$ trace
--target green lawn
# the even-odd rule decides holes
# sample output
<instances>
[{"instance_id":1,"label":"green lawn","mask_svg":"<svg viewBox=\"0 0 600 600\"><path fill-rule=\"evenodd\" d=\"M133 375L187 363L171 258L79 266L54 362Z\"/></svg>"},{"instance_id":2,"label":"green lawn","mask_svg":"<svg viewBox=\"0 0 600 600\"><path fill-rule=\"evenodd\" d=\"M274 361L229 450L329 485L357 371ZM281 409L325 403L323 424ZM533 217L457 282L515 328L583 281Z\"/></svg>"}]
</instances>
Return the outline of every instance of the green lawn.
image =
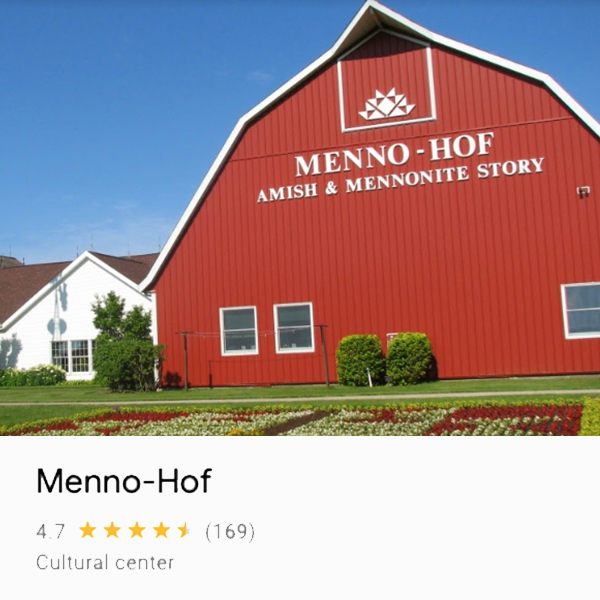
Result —
<instances>
[{"instance_id":1,"label":"green lawn","mask_svg":"<svg viewBox=\"0 0 600 600\"><path fill-rule=\"evenodd\" d=\"M0 426L10 426L27 423L44 419L57 418L67 418L88 411L92 408L79 405L72 406L28 406L0 407Z\"/></svg>"},{"instance_id":2,"label":"green lawn","mask_svg":"<svg viewBox=\"0 0 600 600\"><path fill-rule=\"evenodd\" d=\"M0 406L0 425L6 426L54 417L70 417L76 414L94 409L88 403L125 406L132 402L144 401L157 402L167 405L176 405L183 401L198 401L204 405L213 401L232 400L232 406L241 405L271 403L283 398L298 398L296 404L309 405L316 408L333 400L346 398L345 404L372 405L377 403L402 402L401 398L396 399L391 396L422 395L422 402L436 402L440 400L427 398L428 395L439 394L477 393L484 397L487 393L566 390L571 393L560 395L581 397L579 390L600 389L600 376L580 376L573 377L517 378L443 381L427 383L415 386L395 387L359 388L334 385L329 388L323 385L307 386L282 386L243 388L192 389L186 393L182 390L171 390L158 392L115 394L99 386L69 386L26 388L0 388L0 404L60 402L69 405L55 406ZM385 395L390 399L374 400L373 395ZM526 396L511 396L514 400L530 398ZM357 400L350 400L347 396L362 396ZM316 398L326 398L322 402ZM552 398L553 394L549 393L547 397Z\"/></svg>"},{"instance_id":3,"label":"green lawn","mask_svg":"<svg viewBox=\"0 0 600 600\"><path fill-rule=\"evenodd\" d=\"M481 393L511 391L539 391L600 389L600 376L575 376L569 377L514 378L474 380L451 380L432 382L409 386L384 386L369 388L350 387L334 385L328 388L324 385L301 386L239 387L210 389L206 388L192 388L187 393L182 390L168 390L157 392L146 392L119 394L111 393L105 388L97 386L75 386L4 388L0 387L0 403L31 402L66 402L70 403L87 402L101 403L105 402L121 404L131 400L138 401L150 401L173 402L184 400L195 400L204 401L228 399L235 400L268 400L284 398L301 398L388 395L427 395L445 393Z\"/></svg>"}]
</instances>

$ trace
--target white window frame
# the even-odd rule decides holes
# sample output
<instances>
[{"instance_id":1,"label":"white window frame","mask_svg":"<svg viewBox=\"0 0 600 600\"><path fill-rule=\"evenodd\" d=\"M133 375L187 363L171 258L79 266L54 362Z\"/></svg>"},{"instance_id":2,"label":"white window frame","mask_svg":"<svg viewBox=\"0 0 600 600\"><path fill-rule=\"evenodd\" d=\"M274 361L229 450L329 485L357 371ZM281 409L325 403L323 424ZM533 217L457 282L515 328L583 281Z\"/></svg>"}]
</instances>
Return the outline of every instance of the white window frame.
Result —
<instances>
[{"instance_id":1,"label":"white window frame","mask_svg":"<svg viewBox=\"0 0 600 600\"><path fill-rule=\"evenodd\" d=\"M258 355L259 351L259 337L258 332L257 311L256 306L235 306L233 307L224 307L219 309L220 325L221 351L221 356L237 356ZM254 313L254 329L256 344L256 348L243 350L227 351L225 347L224 313L227 311L238 310L247 310L252 309ZM250 331L249 330L234 330L237 331Z\"/></svg>"},{"instance_id":2,"label":"white window frame","mask_svg":"<svg viewBox=\"0 0 600 600\"><path fill-rule=\"evenodd\" d=\"M275 304L273 308L274 312L275 338L275 349L277 354L315 353L315 347L314 321L313 310L313 306L312 302L296 302L298 303ZM284 307L290 307L292 306L309 306L310 321L311 347L293 348L280 348L279 329L280 331L278 313L278 309Z\"/></svg>"},{"instance_id":3,"label":"white window frame","mask_svg":"<svg viewBox=\"0 0 600 600\"><path fill-rule=\"evenodd\" d=\"M600 282L586 282L584 283L574 283L561 285L561 290L563 313L563 317L565 336L566 339L583 339L600 338L600 331L594 332L571 333L569 329L568 312L578 310L596 310L594 309L572 309L569 311L567 305L567 288L590 286L600 286ZM600 310L600 305L597 309Z\"/></svg>"},{"instance_id":4,"label":"white window frame","mask_svg":"<svg viewBox=\"0 0 600 600\"><path fill-rule=\"evenodd\" d=\"M60 367L68 373L72 372L71 371L70 350L70 342L65 340L52 340L50 344L50 364ZM56 344L66 344L66 354L55 355L53 346ZM61 363L59 366L55 363L55 359L61 359L66 358L66 371Z\"/></svg>"},{"instance_id":5,"label":"white window frame","mask_svg":"<svg viewBox=\"0 0 600 600\"><path fill-rule=\"evenodd\" d=\"M93 354L90 340L83 339L69 341L69 347L70 373L79 375L79 374L92 372L93 362ZM85 356L75 355L74 343L85 343ZM81 358L87 359L87 370L75 370L76 360Z\"/></svg>"},{"instance_id":6,"label":"white window frame","mask_svg":"<svg viewBox=\"0 0 600 600\"><path fill-rule=\"evenodd\" d=\"M85 339L77 339L75 340L52 340L50 346L50 364L54 364L54 355L52 349L52 345L55 343L62 343L66 344L67 350L67 368L66 372L71 376L79 376L92 374L94 371L93 358L93 354L95 347L95 340ZM88 371L75 371L73 367L74 363L74 358L80 358L73 356L73 342L87 342L87 347Z\"/></svg>"}]
</instances>

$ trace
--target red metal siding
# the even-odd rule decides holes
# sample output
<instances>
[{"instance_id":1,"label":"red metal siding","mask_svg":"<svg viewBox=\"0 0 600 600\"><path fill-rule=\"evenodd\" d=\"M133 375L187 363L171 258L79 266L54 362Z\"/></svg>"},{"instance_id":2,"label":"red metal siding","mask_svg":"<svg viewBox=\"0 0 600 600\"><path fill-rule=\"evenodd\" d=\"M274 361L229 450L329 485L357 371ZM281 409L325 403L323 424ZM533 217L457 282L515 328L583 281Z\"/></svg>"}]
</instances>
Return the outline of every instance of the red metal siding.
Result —
<instances>
[{"instance_id":1,"label":"red metal siding","mask_svg":"<svg viewBox=\"0 0 600 600\"><path fill-rule=\"evenodd\" d=\"M159 337L168 347L165 371L183 376L182 339L176 332L191 331L198 334L189 338L189 376L191 385L314 382L325 380L318 329L314 353L286 355L275 354L273 304L312 301L315 324L325 323L331 375L336 374L333 354L340 337L354 333L377 333L385 343L386 332L421 331L430 335L441 378L588 372L600 369L600 340L564 340L560 284L600 280L600 217L594 191L599 189L600 151L598 141L543 87L435 46L432 55L438 120L341 133L336 64L327 67L247 129L163 271L157 284ZM374 96L378 78L416 63L423 50L382 33L345 59L349 81L354 78L347 110ZM384 145L402 141L414 151L409 165L297 177L294 156ZM343 193L346 178L467 165L470 180L358 193ZM256 305L259 335L258 356L221 357L219 330L219 308ZM495 133L489 155L430 162L429 139L491 132ZM474 176L479 163L544 157L543 172L483 179ZM301 183L318 183L319 197L257 203L260 190ZM411 71L412 82L427 86L421 63ZM592 196L581 201L574 190L580 185L591 185ZM337 184L339 193L326 195L325 182Z\"/></svg>"}]
</instances>

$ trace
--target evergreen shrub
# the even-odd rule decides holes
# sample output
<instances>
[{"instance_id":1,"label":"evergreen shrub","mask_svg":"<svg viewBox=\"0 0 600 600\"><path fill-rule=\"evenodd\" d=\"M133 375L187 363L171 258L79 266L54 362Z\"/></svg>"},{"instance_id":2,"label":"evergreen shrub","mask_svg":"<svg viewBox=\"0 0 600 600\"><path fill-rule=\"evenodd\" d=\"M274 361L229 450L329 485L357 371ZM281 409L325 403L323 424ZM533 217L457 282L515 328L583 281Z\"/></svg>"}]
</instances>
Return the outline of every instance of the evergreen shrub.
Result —
<instances>
[{"instance_id":1,"label":"evergreen shrub","mask_svg":"<svg viewBox=\"0 0 600 600\"><path fill-rule=\"evenodd\" d=\"M420 383L427 379L433 362L432 349L431 343L424 333L400 333L388 343L387 366L387 375L393 378L393 383L397 385L410 385Z\"/></svg>"},{"instance_id":2,"label":"evergreen shrub","mask_svg":"<svg viewBox=\"0 0 600 600\"><path fill-rule=\"evenodd\" d=\"M375 335L350 335L341 339L336 352L337 377L340 384L351 386L364 386L369 385L367 371L367 367L370 371L373 384L379 384L383 382L385 371L385 358L382 351L381 340Z\"/></svg>"},{"instance_id":3,"label":"evergreen shrub","mask_svg":"<svg viewBox=\"0 0 600 600\"><path fill-rule=\"evenodd\" d=\"M154 370L162 358L163 347L154 345L151 340L137 340L133 339L113 340L102 339L98 341L97 347L94 353L94 362L96 373L95 381L108 387L113 391L150 391L155 389L156 385Z\"/></svg>"}]
</instances>

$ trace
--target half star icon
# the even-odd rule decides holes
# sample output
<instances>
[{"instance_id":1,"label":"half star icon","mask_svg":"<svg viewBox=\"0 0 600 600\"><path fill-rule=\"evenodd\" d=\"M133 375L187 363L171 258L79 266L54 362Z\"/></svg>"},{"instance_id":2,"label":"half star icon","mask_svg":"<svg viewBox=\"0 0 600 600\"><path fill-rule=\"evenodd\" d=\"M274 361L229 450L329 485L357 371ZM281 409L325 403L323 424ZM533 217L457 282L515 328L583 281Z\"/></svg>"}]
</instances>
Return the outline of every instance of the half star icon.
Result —
<instances>
[{"instance_id":1,"label":"half star icon","mask_svg":"<svg viewBox=\"0 0 600 600\"><path fill-rule=\"evenodd\" d=\"M185 522L183 527L178 527L178 528L181 532L181 536L179 537L184 537L187 533L187 522Z\"/></svg>"}]
</instances>

